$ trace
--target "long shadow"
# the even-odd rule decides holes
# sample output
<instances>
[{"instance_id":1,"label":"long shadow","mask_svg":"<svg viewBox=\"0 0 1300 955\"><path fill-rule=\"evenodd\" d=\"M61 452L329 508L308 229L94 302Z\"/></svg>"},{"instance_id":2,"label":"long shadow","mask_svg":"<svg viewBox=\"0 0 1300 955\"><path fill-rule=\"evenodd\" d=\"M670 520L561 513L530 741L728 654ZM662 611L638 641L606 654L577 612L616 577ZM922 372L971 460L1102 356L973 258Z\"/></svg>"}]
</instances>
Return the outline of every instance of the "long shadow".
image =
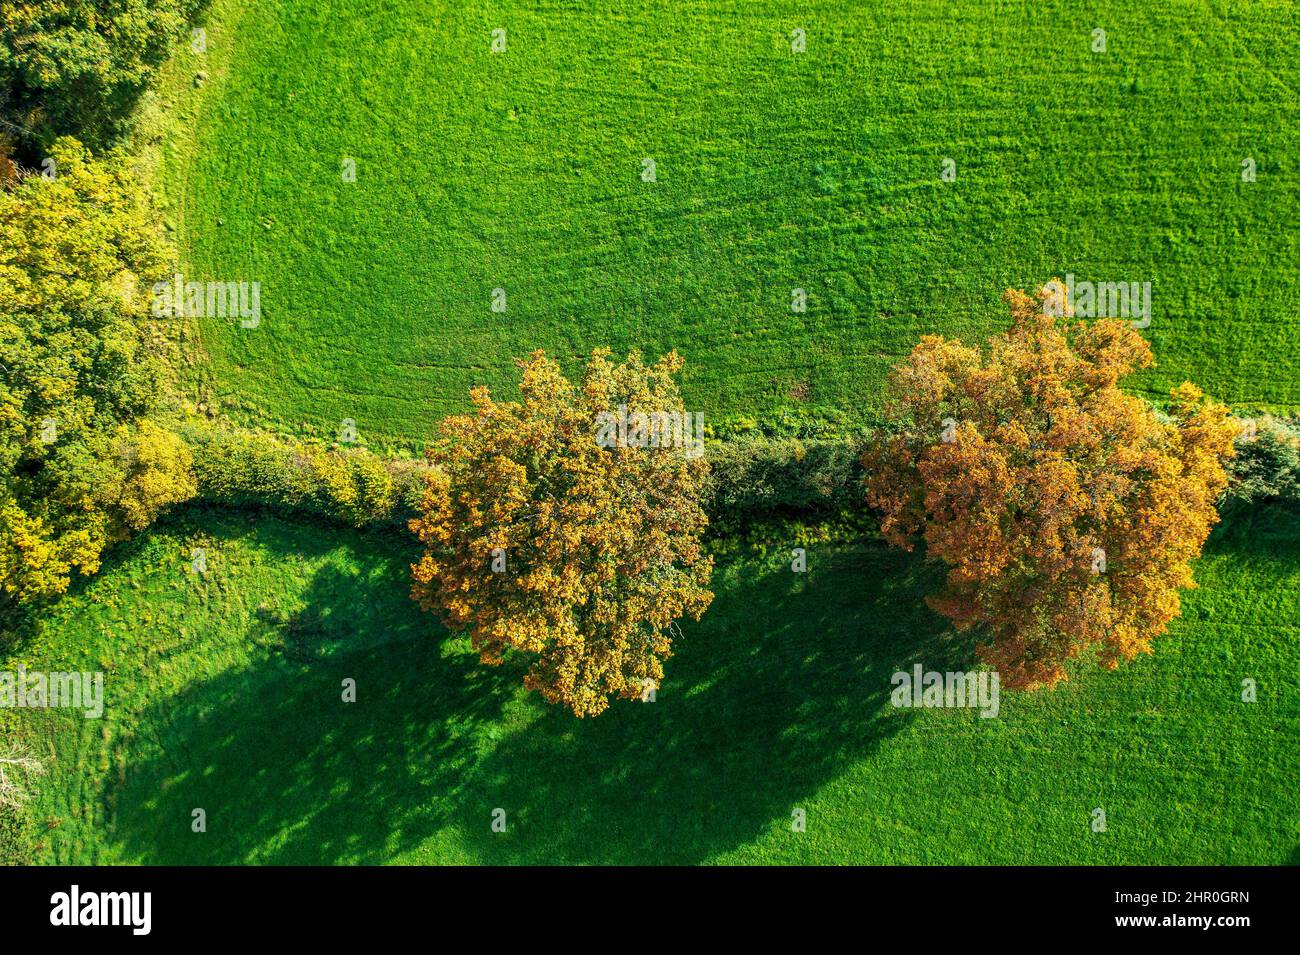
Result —
<instances>
[{"instance_id":1,"label":"long shadow","mask_svg":"<svg viewBox=\"0 0 1300 955\"><path fill-rule=\"evenodd\" d=\"M934 571L914 557L868 546L811 555L808 574L794 574L785 562L734 561L715 577L716 601L701 624L687 626L653 703L616 703L601 717L583 720L534 700L519 702L520 666L482 667L463 641L446 638L427 617L382 644L357 639L376 623L365 611L376 586L406 588L405 578L379 582L322 571L309 584L306 610L287 621L263 614L248 637L267 648L263 662L227 673L146 711L141 725L158 728L158 744L127 755L128 774L116 795L115 837L133 856L157 863L368 863L385 861L449 828L463 858L505 863L688 863L705 861L790 821L792 809L911 720L910 712L889 706L890 674L917 661L939 670L970 660L969 651L921 601L937 584ZM341 680L357 680L357 703L341 702ZM190 831L194 808L206 810L207 833ZM506 832L492 830L493 811L505 809Z\"/></svg>"},{"instance_id":2,"label":"long shadow","mask_svg":"<svg viewBox=\"0 0 1300 955\"><path fill-rule=\"evenodd\" d=\"M1237 553L1267 553L1290 559L1300 558L1300 508L1293 504L1278 502L1264 502L1250 505L1241 505L1227 509L1213 529L1204 549L1206 554Z\"/></svg>"},{"instance_id":3,"label":"long shadow","mask_svg":"<svg viewBox=\"0 0 1300 955\"><path fill-rule=\"evenodd\" d=\"M249 862L299 864L366 863L386 861L394 848L424 839L441 803L456 796L469 772L477 729L500 718L501 705L515 693L510 675L480 667L472 653L444 653L445 634L404 597L410 581L404 563L394 561L373 573L345 574L328 565L312 577L303 611L284 618L272 611L259 611L247 636L262 658L147 708L139 723L157 736L126 754L127 776L112 801L117 807L113 835L134 855L161 864L225 864ZM194 809L205 811L206 833L193 832ZM355 702L345 701L346 681L354 681ZM377 613L375 593L383 595Z\"/></svg>"},{"instance_id":4,"label":"long shadow","mask_svg":"<svg viewBox=\"0 0 1300 955\"><path fill-rule=\"evenodd\" d=\"M692 864L704 861L774 830L790 831L793 810L853 762L871 753L911 721L911 712L889 706L892 673L917 661L940 670L970 656L970 647L953 639L945 623L926 609L921 596L936 586L934 571L913 558L875 546L832 552L820 566L813 556L807 577L793 574L784 562L758 570L752 562L734 565L714 584L718 596L704 621L688 633L654 702L618 707L598 719L579 722L553 710L527 733L508 738L481 766L476 800L460 808L464 825L482 859L498 863ZM507 832L495 833L487 824L489 807L507 809Z\"/></svg>"}]
</instances>

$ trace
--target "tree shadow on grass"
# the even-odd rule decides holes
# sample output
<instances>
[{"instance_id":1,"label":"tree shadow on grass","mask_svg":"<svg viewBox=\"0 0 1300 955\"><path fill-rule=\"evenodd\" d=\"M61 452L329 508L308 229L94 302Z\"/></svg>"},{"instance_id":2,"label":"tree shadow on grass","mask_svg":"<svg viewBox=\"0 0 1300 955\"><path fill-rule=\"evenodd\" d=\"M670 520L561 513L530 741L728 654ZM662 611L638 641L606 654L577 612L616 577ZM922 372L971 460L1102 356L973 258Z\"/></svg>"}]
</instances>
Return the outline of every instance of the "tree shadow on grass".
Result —
<instances>
[{"instance_id":1,"label":"tree shadow on grass","mask_svg":"<svg viewBox=\"0 0 1300 955\"><path fill-rule=\"evenodd\" d=\"M941 670L967 652L921 601L937 580L918 560L874 546L831 552L821 565L811 556L808 575L794 575L786 563L732 565L715 580L716 600L699 626L690 628L653 703L618 706L596 720L575 721L563 711L551 710L528 732L507 738L480 767L477 805L465 806L465 827L482 859L496 863L694 864L778 830L789 832L792 811L850 764L868 755L912 720L912 713L889 706L892 673L917 661ZM506 834L493 833L487 823L489 807L506 808L509 824Z\"/></svg>"},{"instance_id":2,"label":"tree shadow on grass","mask_svg":"<svg viewBox=\"0 0 1300 955\"><path fill-rule=\"evenodd\" d=\"M515 693L507 675L478 666L473 654L445 652L443 634L411 604L386 620L376 619L366 594L374 588L409 586L405 574L393 580L345 574L328 565L312 577L305 610L283 619L271 611L259 611L247 637L266 654L257 664L225 672L173 699L157 701L141 718L157 742L148 756L128 752L126 780L113 800L117 807L114 834L132 855L158 864L227 864L245 862L298 864L371 863L386 861L396 847L420 841L437 822L439 805L456 796L471 770L477 730L499 719L502 704ZM204 809L207 832L193 833L193 810ZM355 702L345 702L346 681L355 681ZM392 626L397 634L376 638L373 629Z\"/></svg>"},{"instance_id":3,"label":"tree shadow on grass","mask_svg":"<svg viewBox=\"0 0 1300 955\"><path fill-rule=\"evenodd\" d=\"M1300 558L1300 507L1284 503L1266 502L1249 505L1237 505L1226 509L1221 521L1214 526L1204 549L1206 555L1227 554L1271 554L1288 559Z\"/></svg>"},{"instance_id":4,"label":"tree shadow on grass","mask_svg":"<svg viewBox=\"0 0 1300 955\"><path fill-rule=\"evenodd\" d=\"M144 714L160 735L153 754L130 754L113 833L132 857L156 863L368 863L385 861L451 829L450 847L467 859L499 863L694 863L709 859L790 822L792 808L910 722L912 713L889 706L892 672L920 661L929 669L954 669L969 662L969 651L921 601L938 584L935 572L914 557L866 546L811 555L808 574L793 574L786 562L735 561L715 576L716 601L701 623L687 626L653 703L617 702L599 718L583 720L532 699L520 702L520 666L483 667L461 641L447 638L427 619L420 636L349 650L373 581L343 579L328 567L311 580L306 609L295 622L261 619L258 627L293 631L288 654L269 650L266 661L210 680ZM358 703L341 702L341 680L356 679ZM459 862L461 857L426 846L420 859ZM207 833L190 832L194 808L206 809ZM505 809L506 832L490 827L496 808ZM276 642L264 629L253 639Z\"/></svg>"}]
</instances>

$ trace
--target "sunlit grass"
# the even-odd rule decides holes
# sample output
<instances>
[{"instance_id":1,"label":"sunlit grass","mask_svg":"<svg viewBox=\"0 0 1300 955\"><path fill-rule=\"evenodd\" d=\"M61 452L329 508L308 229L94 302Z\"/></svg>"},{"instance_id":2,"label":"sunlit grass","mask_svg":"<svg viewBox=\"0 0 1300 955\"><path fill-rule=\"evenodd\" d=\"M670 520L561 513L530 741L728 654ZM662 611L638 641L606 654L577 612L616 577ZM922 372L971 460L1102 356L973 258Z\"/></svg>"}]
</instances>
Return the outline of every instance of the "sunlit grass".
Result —
<instances>
[{"instance_id":1,"label":"sunlit grass","mask_svg":"<svg viewBox=\"0 0 1300 955\"><path fill-rule=\"evenodd\" d=\"M685 353L687 399L707 415L758 414L783 405L874 408L884 371L926 331L980 338L1003 319L1000 292L1071 272L1088 281L1151 281L1156 369L1144 382L1155 393L1188 378L1237 405L1300 405L1300 324L1293 317L1300 253L1295 227L1297 35L1290 5L1280 0L1225 7L1192 0L1162 4L986 3L723 2L432 4L415 0L218 0L207 58L182 54L180 81L205 66L212 74L168 140L167 181L187 272L195 278L260 281L263 321L255 330L212 318L200 330L212 364L199 370L235 417L333 436L347 417L370 442L423 437L479 383L513 389L512 358L540 347L569 361L600 345ZM806 53L792 53L788 34L798 26L807 36ZM506 52L490 53L492 28L506 29ZM792 312L792 289L807 290L807 312ZM1105 53L1090 50L1095 27L1108 31ZM491 311L492 289L506 290L506 312ZM657 182L642 182L643 159L655 159ZM956 181L940 181L943 159L955 160ZM1257 181L1241 181L1243 159L1255 160ZM343 182L342 160L356 160L356 182Z\"/></svg>"}]
</instances>

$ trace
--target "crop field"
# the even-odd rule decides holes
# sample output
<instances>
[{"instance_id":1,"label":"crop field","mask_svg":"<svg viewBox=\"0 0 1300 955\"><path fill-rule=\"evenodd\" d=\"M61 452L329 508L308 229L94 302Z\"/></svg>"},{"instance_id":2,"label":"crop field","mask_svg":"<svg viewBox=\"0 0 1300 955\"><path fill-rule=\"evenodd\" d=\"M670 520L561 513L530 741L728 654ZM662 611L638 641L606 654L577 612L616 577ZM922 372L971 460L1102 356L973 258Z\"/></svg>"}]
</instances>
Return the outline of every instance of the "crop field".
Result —
<instances>
[{"instance_id":1,"label":"crop field","mask_svg":"<svg viewBox=\"0 0 1300 955\"><path fill-rule=\"evenodd\" d=\"M1275 864L1300 861L1293 794L1300 752L1282 742L1300 733L1300 523L1293 516L1219 534L1198 567L1202 584L1154 655L1114 673L1084 671L1052 694L1003 695L999 719L983 719L971 710L908 710L889 705L892 671L965 659L968 650L919 599L935 582L923 562L883 547L828 546L810 552L808 574L795 576L781 559L737 557L717 574L718 601L701 623L687 627L657 698L581 722L521 691L516 667L483 668L464 640L443 635L407 600L406 541L368 535L346 542L307 524L203 513L180 516L122 552L102 576L62 604L31 664L105 669L114 704L100 721L56 710L33 714L38 752L49 753L51 773L34 813L49 825L42 861L65 863L576 863ZM201 578L189 571L190 552L208 547L208 569ZM356 680L358 705L341 702L342 680ZM1242 703L1240 680L1257 681L1258 702ZM207 833L190 831L194 808L206 809ZM498 807L511 823L503 835L488 828ZM795 809L806 813L807 832L790 832ZM1089 828L1097 808L1106 811L1106 832Z\"/></svg>"},{"instance_id":2,"label":"crop field","mask_svg":"<svg viewBox=\"0 0 1300 955\"><path fill-rule=\"evenodd\" d=\"M1082 280L1152 283L1150 339L1160 364L1142 383L1154 395L1189 377L1223 400L1250 408L1300 406L1300 325L1284 321L1300 271L1293 193L1298 75L1291 3L1181 0L1154 5L1054 2L626 2L438 3L409 0L217 0L203 57L181 52L172 80L186 86L197 69L208 79L183 97L162 168L187 278L261 283L260 324L205 318L199 330L208 361L191 374L236 420L331 435L350 417L364 440L380 444L420 440L480 382L510 392L514 358L540 347L570 363L596 346L685 354L687 401L715 418L792 407L873 410L885 370L926 331L980 337L1001 321L1000 291L1071 274ZM806 311L793 311L794 289L806 291Z\"/></svg>"}]
</instances>

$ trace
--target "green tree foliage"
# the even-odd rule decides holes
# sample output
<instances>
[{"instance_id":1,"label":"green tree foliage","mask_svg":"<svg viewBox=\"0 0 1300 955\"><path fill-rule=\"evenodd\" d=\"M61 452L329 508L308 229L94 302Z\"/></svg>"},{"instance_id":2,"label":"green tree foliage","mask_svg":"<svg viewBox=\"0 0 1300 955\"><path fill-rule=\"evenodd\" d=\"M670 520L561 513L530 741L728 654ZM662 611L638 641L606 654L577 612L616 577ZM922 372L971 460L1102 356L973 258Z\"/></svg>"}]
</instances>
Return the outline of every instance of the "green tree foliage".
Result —
<instances>
[{"instance_id":1,"label":"green tree foliage","mask_svg":"<svg viewBox=\"0 0 1300 955\"><path fill-rule=\"evenodd\" d=\"M64 138L53 146L56 177L28 176L0 194L0 593L9 600L27 601L64 592L74 572L94 573L106 544L146 525L163 506L194 494L187 449L147 418L161 392L162 365L149 338L147 285L163 270L163 250L146 198L116 155L96 163L77 142Z\"/></svg>"},{"instance_id":2,"label":"green tree foliage","mask_svg":"<svg viewBox=\"0 0 1300 955\"><path fill-rule=\"evenodd\" d=\"M1236 456L1230 468L1232 482L1228 495L1229 502L1243 505L1284 503L1294 506L1300 505L1300 433L1280 420L1267 418L1255 424L1238 443Z\"/></svg>"},{"instance_id":3,"label":"green tree foliage","mask_svg":"<svg viewBox=\"0 0 1300 955\"><path fill-rule=\"evenodd\" d=\"M92 142L102 142L112 133L168 51L170 42L182 31L201 4L195 0L0 0L0 81L8 94L10 111L28 113L32 107L42 107L56 132L75 132Z\"/></svg>"},{"instance_id":4,"label":"green tree foliage","mask_svg":"<svg viewBox=\"0 0 1300 955\"><path fill-rule=\"evenodd\" d=\"M180 431L192 451L199 495L206 501L237 506L266 506L319 514L359 526L392 522L404 524L414 512L422 492L423 467L419 461L388 461L363 448L333 448L263 432L226 427L220 422L188 420Z\"/></svg>"}]
</instances>

